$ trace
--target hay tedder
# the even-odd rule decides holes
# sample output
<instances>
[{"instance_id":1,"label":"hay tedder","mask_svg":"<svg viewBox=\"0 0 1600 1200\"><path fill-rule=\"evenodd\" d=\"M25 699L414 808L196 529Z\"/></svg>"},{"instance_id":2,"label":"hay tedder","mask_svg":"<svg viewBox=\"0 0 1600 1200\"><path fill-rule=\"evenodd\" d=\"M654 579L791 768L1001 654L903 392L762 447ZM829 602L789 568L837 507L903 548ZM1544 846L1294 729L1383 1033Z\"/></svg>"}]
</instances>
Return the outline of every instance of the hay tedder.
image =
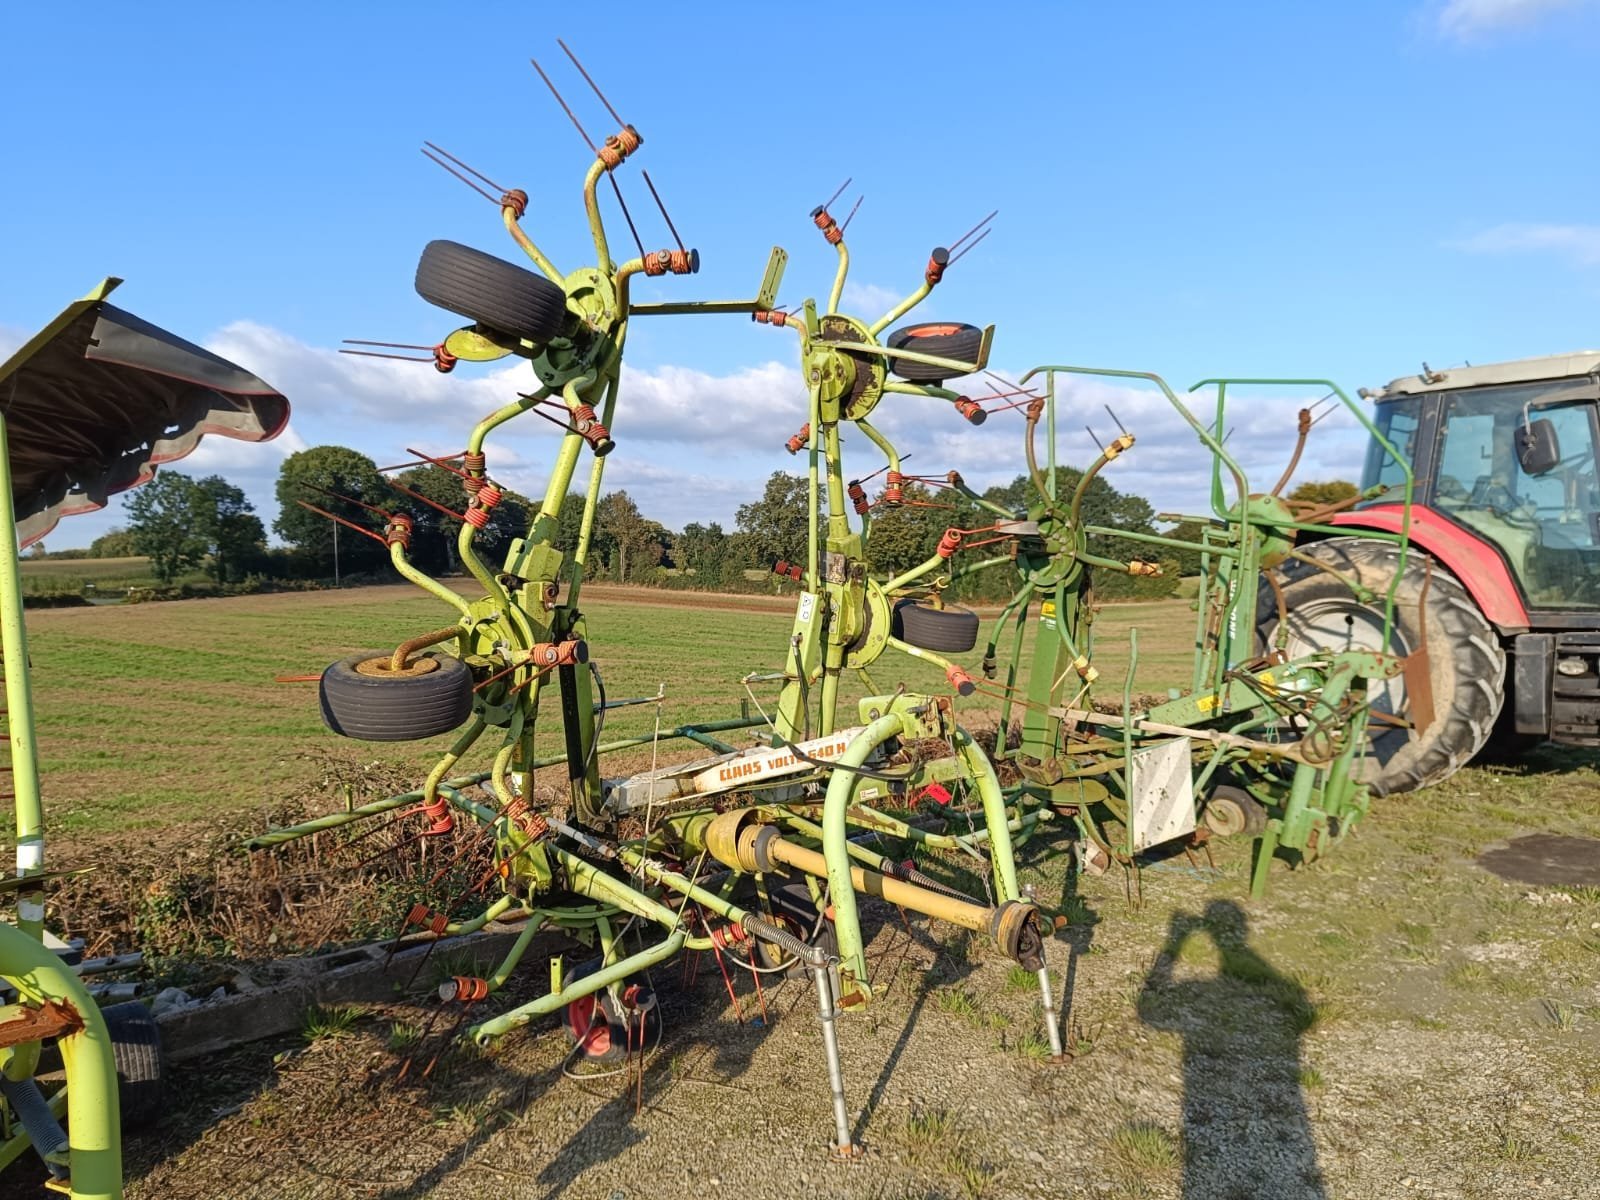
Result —
<instances>
[{"instance_id":1,"label":"hay tedder","mask_svg":"<svg viewBox=\"0 0 1600 1200\"><path fill-rule=\"evenodd\" d=\"M458 552L482 594L467 597L418 570L407 555L414 520L398 507L374 514L395 569L453 611L453 624L332 664L321 677L322 716L336 733L379 741L458 734L415 791L255 837L256 849L387 814L405 813L422 835L492 850L492 870L442 905L415 904L396 916L402 938L431 940L519 917L527 922L505 960L486 977L458 977L440 987L441 1006L479 1043L557 1013L579 1054L598 1060L650 1043L659 1018L648 971L685 951L709 951L753 973L805 973L814 984L832 1096L835 1154L852 1155L836 1019L872 1001L858 899L863 895L964 929L1038 976L1044 1031L1057 1062L1066 1058L1046 957L1053 919L1019 886L1016 851L1051 828L1071 830L1083 867L1134 866L1148 849L1201 842L1209 830L1257 837L1252 886L1260 892L1275 854L1314 859L1343 837L1367 808L1359 773L1372 697L1406 669L1402 659L1366 648L1318 648L1297 657L1258 633L1257 607L1276 603L1268 569L1297 557L1296 536L1326 530L1319 516L1252 487L1223 444L1226 398L1246 385L1318 386L1367 422L1343 391L1315 380L1210 380L1215 419L1202 421L1158 376L1049 365L979 400L945 386L987 368L993 329L946 323L891 327L928 296L960 254L934 249L917 288L884 315L868 321L838 311L850 263L843 228L823 204L811 218L838 256L827 304L774 307L786 256L775 250L757 295L746 302L637 303L629 295L633 277L694 273L699 256L681 246L615 261L600 212L599 188L643 143L607 103L618 131L593 148L582 190L596 261L563 274L522 228L529 197L500 187L434 146L430 155L489 200L538 273L453 243L430 243L417 269L416 288L426 300L471 320L423 356L441 371L465 361L526 357L538 384L475 425L461 453L427 460L457 474L462 488ZM632 316L738 311L797 334L810 417L789 448L807 453L810 530L803 556L778 568L800 585L794 623L770 671L744 676L756 712L605 741L604 641L591 640L581 598L605 464L627 405L617 392L627 326ZM1069 490L1057 490L1056 420L1075 377L1133 377L1159 389L1216 465L1200 542L1096 527L1080 517L1085 490L1103 467L1135 445L1124 431ZM1019 414L1033 499L1021 512L985 501L954 470L934 481L985 514L982 525L950 528L926 562L889 578L873 566L873 515L904 502L907 479L894 446L869 420L881 403L938 405L976 426L995 413ZM1161 552L1196 550L1203 566L1191 687L1156 705L1135 700L1131 669L1113 704L1094 702L1093 572L1154 573ZM499 562L484 561L479 537L505 492L494 476L491 434L527 413L553 415L564 428L542 504ZM548 991L512 1008L496 1002L540 930L558 930L591 946L598 958L573 970L552 958ZM981 664L963 664L982 632L978 615L945 602L956 580L977 572L1004 572L1016 589L990 627ZM850 426L884 455L884 486L875 502L844 466L840 431ZM607 754L688 743L699 757L615 779L604 774ZM587 450L588 482L576 546L557 549L562 506ZM976 896L951 887L920 854L976 863ZM912 660L937 667L945 686L914 691L886 676ZM1149 544L1152 562L1105 557L1093 548L1106 536ZM999 705L1000 731L987 752L962 719ZM562 752L539 757L535 734L559 728ZM931 795L955 818L929 821L923 801ZM876 849L886 841L910 847L905 862ZM559 788L536 787L539 771L556 773ZM1407 464L1373 431L1404 477ZM1388 538L1405 553L1405 524ZM1017 714L1018 744L1004 735Z\"/></svg>"},{"instance_id":2,"label":"hay tedder","mask_svg":"<svg viewBox=\"0 0 1600 1200\"><path fill-rule=\"evenodd\" d=\"M46 1164L52 1189L87 1200L121 1197L120 1131L160 1116L159 1036L148 1008L138 1001L99 1009L82 979L95 965L45 931L45 886L60 874L46 870L39 751L32 706L18 551L46 536L62 516L103 508L109 496L149 481L158 465L186 457L208 433L259 443L278 435L289 419L286 399L247 371L109 304L105 298L121 281L111 278L71 306L0 365L0 539L0 664L5 684L3 783L15 805L16 875L0 881L0 892L15 900L15 921L0 922L0 978L7 989L0 1010L0 1168L33 1147ZM42 1051L59 1058L66 1083L49 1091L38 1083Z\"/></svg>"}]
</instances>

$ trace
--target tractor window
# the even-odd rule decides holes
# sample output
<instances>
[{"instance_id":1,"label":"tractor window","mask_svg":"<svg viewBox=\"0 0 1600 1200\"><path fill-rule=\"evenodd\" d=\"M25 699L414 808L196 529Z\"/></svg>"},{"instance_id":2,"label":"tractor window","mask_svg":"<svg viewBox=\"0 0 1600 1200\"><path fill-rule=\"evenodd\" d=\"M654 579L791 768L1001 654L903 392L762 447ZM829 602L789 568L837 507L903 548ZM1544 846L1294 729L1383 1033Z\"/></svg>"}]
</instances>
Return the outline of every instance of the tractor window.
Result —
<instances>
[{"instance_id":1,"label":"tractor window","mask_svg":"<svg viewBox=\"0 0 1600 1200\"><path fill-rule=\"evenodd\" d=\"M1444 395L1441 415L1443 424L1432 503L1441 512L1500 548L1533 608L1600 608L1600 483L1597 472L1594 401L1540 404L1560 388L1570 397L1571 382L1481 389ZM1525 419L1524 405L1533 419L1548 419L1555 428L1561 458L1553 469L1533 477L1523 471L1516 456L1516 432Z\"/></svg>"},{"instance_id":2,"label":"tractor window","mask_svg":"<svg viewBox=\"0 0 1600 1200\"><path fill-rule=\"evenodd\" d=\"M1376 427L1404 457L1408 465L1415 466L1418 448L1415 444L1422 400L1420 396L1383 403L1377 406L1374 416ZM1378 442L1369 441L1362 486L1364 492L1378 485L1395 493L1382 499L1393 502L1400 500L1405 481L1403 469Z\"/></svg>"}]
</instances>

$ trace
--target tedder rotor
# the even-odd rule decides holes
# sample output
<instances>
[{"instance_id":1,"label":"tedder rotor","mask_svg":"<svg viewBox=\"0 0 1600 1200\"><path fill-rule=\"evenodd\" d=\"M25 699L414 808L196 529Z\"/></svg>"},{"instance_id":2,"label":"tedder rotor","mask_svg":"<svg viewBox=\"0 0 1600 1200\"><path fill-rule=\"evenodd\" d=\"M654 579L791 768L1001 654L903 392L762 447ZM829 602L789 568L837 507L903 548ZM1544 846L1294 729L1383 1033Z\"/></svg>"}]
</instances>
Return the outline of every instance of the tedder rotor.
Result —
<instances>
[{"instance_id":1,"label":"tedder rotor","mask_svg":"<svg viewBox=\"0 0 1600 1200\"><path fill-rule=\"evenodd\" d=\"M514 947L490 975L446 982L440 1002L481 1043L545 1015L560 1013L578 1052L599 1058L647 1041L658 1017L646 972L685 950L728 954L748 967L801 969L814 981L831 1087L836 1154L852 1155L835 1018L872 1001L857 896L865 894L971 931L1038 976L1044 1027L1057 1062L1065 1058L1048 967L1045 915L1018 884L1016 849L1051 824L1073 826L1083 864L1093 869L1175 840L1196 840L1197 820L1259 837L1252 886L1259 891L1279 847L1310 859L1343 836L1367 806L1350 764L1363 750L1370 695L1404 668L1400 659L1372 650L1317 651L1298 658L1256 639L1254 611L1263 569L1296 554L1295 537L1320 525L1270 493L1256 493L1220 439L1229 382L1216 382L1217 424L1208 427L1155 375L1047 366L976 401L945 384L986 370L994 329L954 323L895 324L929 295L988 224L931 253L918 287L871 321L840 312L849 262L843 227L823 204L811 216L838 259L827 303L773 308L785 255L775 249L757 297L737 302L634 303L632 276L693 273L699 257L681 246L618 263L611 256L596 193L643 141L608 105L620 128L595 149L582 186L596 264L562 274L522 228L528 196L461 177L491 200L537 274L453 243L431 243L416 272L420 295L473 321L430 350L436 368L518 355L529 360L539 385L477 423L462 453L433 461L459 476L464 501L457 550L483 595L465 598L409 561L410 516L382 509L382 539L398 572L455 611L454 624L330 666L321 678L322 715L335 733L391 741L461 731L415 791L253 838L258 849L397 810L415 815L421 834L492 847L493 869L442 906L412 905L397 932L429 940L481 928L494 918L526 920ZM619 401L620 363L632 315L737 312L797 332L810 418L788 447L807 453L809 523L804 557L776 568L800 585L793 627L774 670L744 677L757 713L602 742L608 700L580 601L586 560ZM1107 447L1069 495L1059 493L1054 429L1067 378L1085 374L1137 377L1159 387L1217 465L1200 541L1098 528L1081 518L1084 491L1103 467L1135 444L1126 432ZM1111 711L1093 702L1093 570L1154 574L1155 563L1099 555L1094 539L1113 534L1160 550L1194 549L1203 564L1191 687L1154 706L1134 702L1131 673ZM995 412L1021 412L1032 500L1020 511L983 498L956 473L913 479L871 415L886 398L933 401L975 426ZM497 566L483 560L481 534L505 492L492 475L489 438L509 420L553 408L565 429L541 506ZM973 518L949 528L928 560L894 575L874 565L874 512L901 506L913 481L947 488ZM600 953L573 971L554 958L547 993L486 1016L541 929L566 931ZM978 645L979 617L945 602L961 578L1008 572L1014 592L992 625L981 665L958 661ZM871 847L882 837L981 863L981 897L968 895ZM617 779L602 775L604 754L686 740L713 754ZM855 429L886 458L879 500L845 472L841 429ZM590 473L575 545L557 548L562 505L586 449ZM894 663L936 666L945 686L921 691L873 682ZM1002 721L992 757L959 718L999 703ZM917 811L932 796L970 819L964 834ZM534 737L540 721L560 724L563 752L540 758ZM565 777L556 796L535 790L536 772L554 768ZM472 750L487 752L488 767L455 775ZM743 730L764 744L743 750L722 739ZM1008 747L1005 728L1020 709L1021 744ZM752 688L776 684L770 715Z\"/></svg>"}]
</instances>

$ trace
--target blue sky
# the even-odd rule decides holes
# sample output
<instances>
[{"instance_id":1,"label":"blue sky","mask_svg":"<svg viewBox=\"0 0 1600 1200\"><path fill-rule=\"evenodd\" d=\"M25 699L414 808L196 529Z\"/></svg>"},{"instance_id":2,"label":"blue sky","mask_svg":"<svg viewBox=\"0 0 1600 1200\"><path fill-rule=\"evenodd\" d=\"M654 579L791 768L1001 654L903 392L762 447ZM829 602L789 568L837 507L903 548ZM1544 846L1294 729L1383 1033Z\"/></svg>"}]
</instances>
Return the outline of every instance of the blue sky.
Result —
<instances>
[{"instance_id":1,"label":"blue sky","mask_svg":"<svg viewBox=\"0 0 1600 1200\"><path fill-rule=\"evenodd\" d=\"M659 296L747 296L773 243L791 251L784 301L827 293L834 257L805 216L849 175L865 200L849 232L854 265L845 309L868 317L914 284L929 250L999 207L994 233L949 273L925 314L998 326L993 363L1014 374L1046 361L1154 369L1182 386L1213 373L1328 375L1354 391L1418 367L1542 354L1600 343L1600 161L1593 148L1600 5L1586 0L1424 0L1384 3L882 5L822 12L748 4L570 6L475 4L465 19L445 5L29 5L8 14L9 60L0 82L8 181L0 197L0 349L7 349L108 272L126 277L119 304L245 363L291 396L292 430L271 447L208 443L188 468L237 478L270 518L272 480L283 452L334 441L395 462L406 444L458 449L473 418L510 395L527 369L463 368L454 375L333 355L342 336L434 343L454 324L414 295L410 281L423 243L444 236L517 258L493 208L420 156L424 137L533 199L525 225L562 267L585 260L579 185L589 154L526 60L537 55L597 138L611 123L553 41L563 35L647 144L618 176L649 247L669 241L636 171L648 167L703 271L658 286ZM780 443L804 419L793 336L734 316L635 321L609 479L669 525L730 516L772 470L793 465ZM1106 426L1105 399L1141 439L1111 481L1171 509L1198 505L1198 460L1174 418L1145 395L1085 387L1063 427ZM1019 421L998 419L971 433L945 410L912 399L879 412L921 471L1002 482L1020 470ZM1265 394L1238 410L1235 445L1266 475L1288 454L1295 399ZM492 462L513 486L537 489L553 443L529 429ZM1354 473L1359 442L1332 420L1307 469L1313 474ZM51 547L82 544L122 518L119 504L61 526ZM1081 460L1088 436L1071 432L1061 452Z\"/></svg>"}]
</instances>

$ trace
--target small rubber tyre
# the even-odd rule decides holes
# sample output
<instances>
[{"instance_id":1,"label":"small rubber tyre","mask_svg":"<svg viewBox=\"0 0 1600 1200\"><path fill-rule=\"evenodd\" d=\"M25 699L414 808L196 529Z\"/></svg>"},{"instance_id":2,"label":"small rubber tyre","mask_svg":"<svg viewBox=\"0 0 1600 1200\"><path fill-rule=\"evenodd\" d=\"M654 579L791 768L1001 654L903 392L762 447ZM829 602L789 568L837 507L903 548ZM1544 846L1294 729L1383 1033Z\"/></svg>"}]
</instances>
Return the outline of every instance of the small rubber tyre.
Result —
<instances>
[{"instance_id":1,"label":"small rubber tyre","mask_svg":"<svg viewBox=\"0 0 1600 1200\"><path fill-rule=\"evenodd\" d=\"M1379 795L1403 793L1442 781L1472 759L1487 743L1504 701L1507 656L1495 632L1460 581L1415 548L1407 556L1395 595L1394 620L1387 651L1403 657L1427 645L1434 720L1420 735L1406 725L1369 724L1370 753L1356 765L1358 774ZM1337 577L1313 565L1291 558L1278 569L1290 632L1285 648L1292 660L1316 652L1382 648L1382 604L1363 605ZM1303 553L1383 597L1400 568L1398 549L1391 543L1359 537L1335 537L1309 545ZM1369 683L1369 696L1374 712L1406 716L1410 710L1404 677ZM1264 583L1258 603L1258 634L1263 648L1272 648L1278 623L1277 605L1270 586Z\"/></svg>"},{"instance_id":2,"label":"small rubber tyre","mask_svg":"<svg viewBox=\"0 0 1600 1200\"><path fill-rule=\"evenodd\" d=\"M342 736L368 741L407 741L431 737L457 728L471 715L473 700L471 671L461 660L440 652L414 655L400 674L389 671L390 651L369 651L332 663L321 676L320 699L323 720L329 729Z\"/></svg>"},{"instance_id":3,"label":"small rubber tyre","mask_svg":"<svg viewBox=\"0 0 1600 1200\"><path fill-rule=\"evenodd\" d=\"M117 1072L122 1129L138 1130L153 1126L163 1114L164 1076L159 1026L150 1009L142 1002L132 1001L101 1009L110 1035Z\"/></svg>"},{"instance_id":4,"label":"small rubber tyre","mask_svg":"<svg viewBox=\"0 0 1600 1200\"><path fill-rule=\"evenodd\" d=\"M435 305L468 318L493 332L543 344L560 331L567 315L565 291L555 283L520 266L453 241L434 240L425 247L415 273L415 289L422 298Z\"/></svg>"},{"instance_id":5,"label":"small rubber tyre","mask_svg":"<svg viewBox=\"0 0 1600 1200\"><path fill-rule=\"evenodd\" d=\"M611 995L607 988L567 1004L561 1011L561 1023L568 1040L576 1049L575 1056L589 1062L603 1063L622 1059L632 1050L639 1049L639 1023L636 1015L632 1020L632 1043L630 1047L629 1015ZM660 1011L648 986L636 976L630 976L626 987L637 987L650 997L649 1005L644 1011L644 1047L655 1045L660 1035ZM593 974L600 969L601 959L595 958L574 968L566 978L569 983Z\"/></svg>"},{"instance_id":6,"label":"small rubber tyre","mask_svg":"<svg viewBox=\"0 0 1600 1200\"><path fill-rule=\"evenodd\" d=\"M905 326L892 332L885 344L891 349L901 349L949 358L964 362L975 362L982 346L982 330L970 324L943 322L934 322ZM938 384L956 375L951 369L937 365L890 357L889 368L892 373L910 381Z\"/></svg>"},{"instance_id":7,"label":"small rubber tyre","mask_svg":"<svg viewBox=\"0 0 1600 1200\"><path fill-rule=\"evenodd\" d=\"M891 633L894 637L923 649L940 652L961 653L972 650L977 642L980 623L977 614L967 609L940 609L920 604L913 600L902 600L893 609Z\"/></svg>"},{"instance_id":8,"label":"small rubber tyre","mask_svg":"<svg viewBox=\"0 0 1600 1200\"><path fill-rule=\"evenodd\" d=\"M832 920L821 920L807 884L802 879L778 883L774 877L768 876L765 918L807 944L820 948L832 958L838 955L837 935ZM750 955L756 966L769 970L784 969L784 974L795 978L808 974L808 967L780 947L758 939Z\"/></svg>"},{"instance_id":9,"label":"small rubber tyre","mask_svg":"<svg viewBox=\"0 0 1600 1200\"><path fill-rule=\"evenodd\" d=\"M1266 830L1268 815L1264 807L1243 789L1230 785L1220 785L1208 796L1200 817L1208 830L1220 837L1257 837Z\"/></svg>"}]
</instances>

